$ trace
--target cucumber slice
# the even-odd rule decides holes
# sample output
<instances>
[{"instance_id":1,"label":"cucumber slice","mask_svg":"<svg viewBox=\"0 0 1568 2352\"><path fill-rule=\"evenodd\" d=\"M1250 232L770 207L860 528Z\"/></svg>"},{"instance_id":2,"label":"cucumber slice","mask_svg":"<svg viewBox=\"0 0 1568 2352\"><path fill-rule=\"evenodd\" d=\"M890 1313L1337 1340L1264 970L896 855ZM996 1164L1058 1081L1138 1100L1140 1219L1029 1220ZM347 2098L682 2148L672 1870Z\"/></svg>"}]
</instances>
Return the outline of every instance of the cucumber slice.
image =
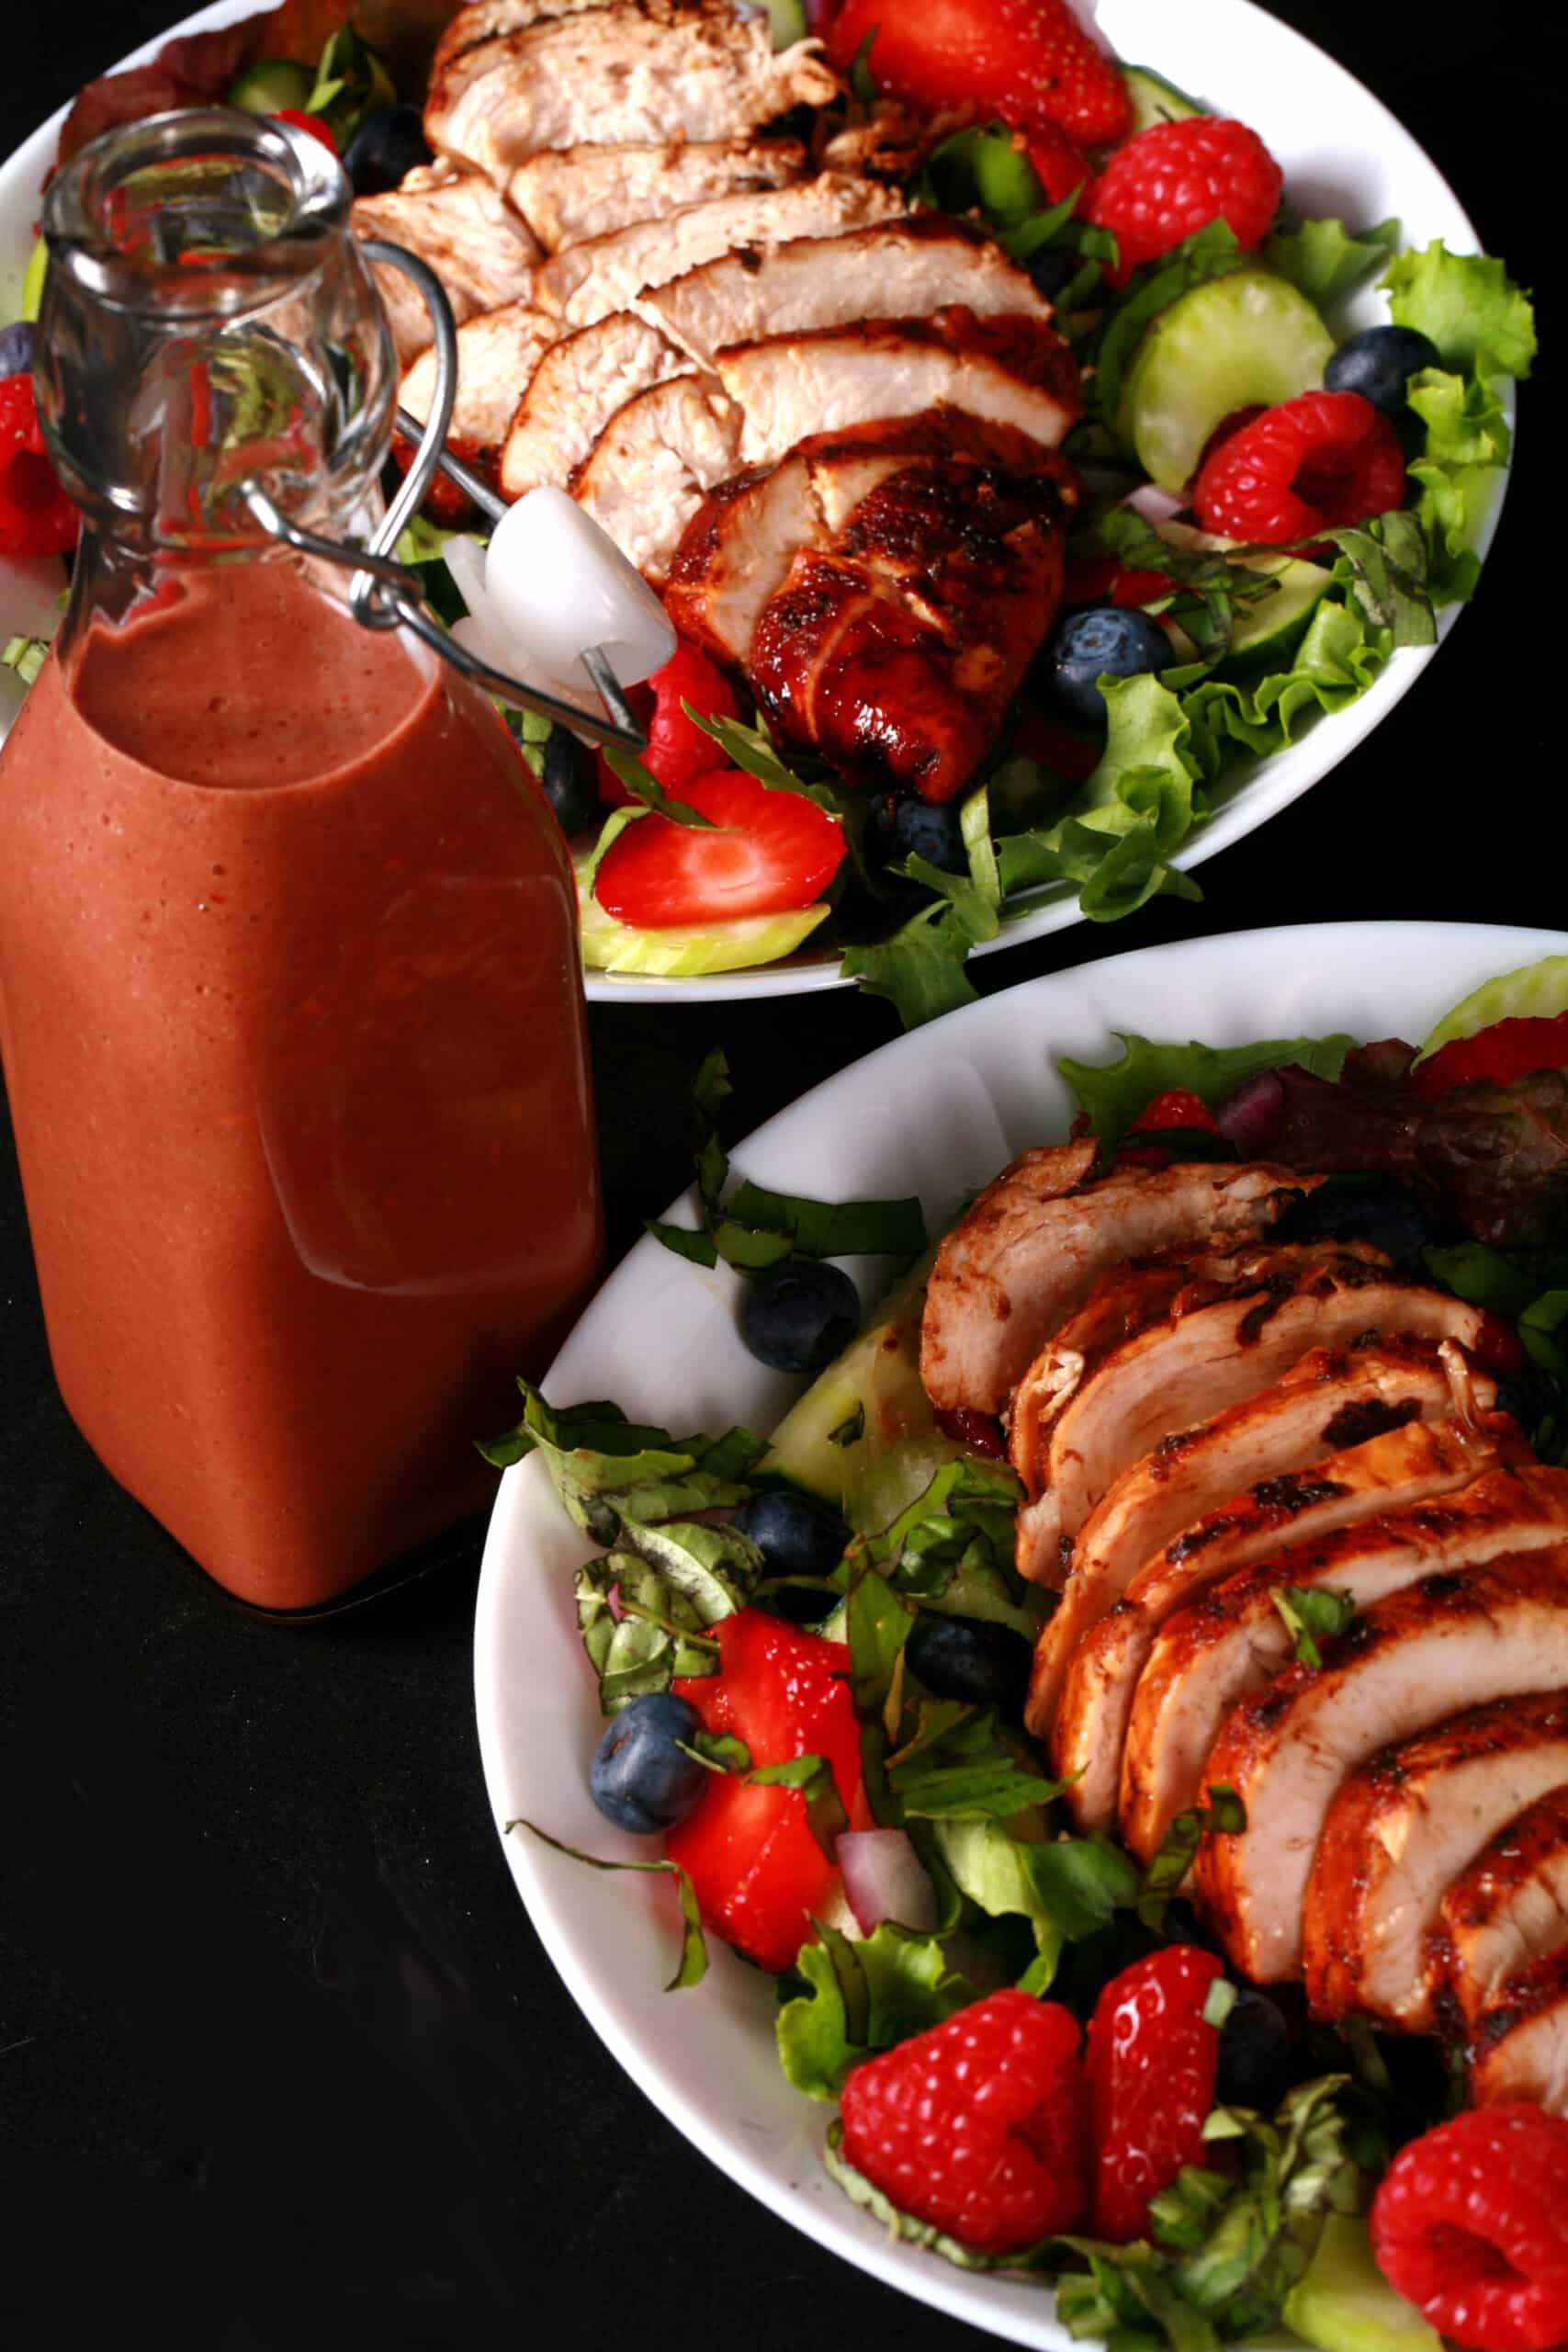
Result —
<instances>
[{"instance_id":1,"label":"cucumber slice","mask_svg":"<svg viewBox=\"0 0 1568 2352\"><path fill-rule=\"evenodd\" d=\"M1122 78L1134 108L1129 138L1162 120L1187 120L1208 111L1151 69L1133 66L1122 68Z\"/></svg>"},{"instance_id":2,"label":"cucumber slice","mask_svg":"<svg viewBox=\"0 0 1568 2352\"><path fill-rule=\"evenodd\" d=\"M580 928L583 963L589 969L682 978L739 969L776 961L795 951L825 921L830 910L825 903L777 914L693 926L646 929L625 924L609 916L593 898L579 889Z\"/></svg>"},{"instance_id":3,"label":"cucumber slice","mask_svg":"<svg viewBox=\"0 0 1568 2352\"><path fill-rule=\"evenodd\" d=\"M963 1454L965 1448L939 1431L919 1371L919 1326L931 1256L928 1254L888 1295L875 1320L812 1384L777 1427L757 1476L780 1476L834 1503L857 1532L879 1532L922 1492L942 1464ZM832 1435L863 1413L863 1432L852 1443L835 1442Z\"/></svg>"},{"instance_id":4,"label":"cucumber slice","mask_svg":"<svg viewBox=\"0 0 1568 2352\"><path fill-rule=\"evenodd\" d=\"M1281 2314L1287 2325L1322 2352L1441 2352L1442 2337L1387 2281L1377 2267L1362 2220L1330 2212L1307 2272L1286 2295Z\"/></svg>"},{"instance_id":5,"label":"cucumber slice","mask_svg":"<svg viewBox=\"0 0 1568 2352\"><path fill-rule=\"evenodd\" d=\"M782 51L807 36L809 28L803 0L765 0L774 51Z\"/></svg>"},{"instance_id":6,"label":"cucumber slice","mask_svg":"<svg viewBox=\"0 0 1568 2352\"><path fill-rule=\"evenodd\" d=\"M44 281L49 265L49 254L46 243L40 237L36 243L28 260L22 282L20 300L20 318L27 322L36 322L39 316Z\"/></svg>"},{"instance_id":7,"label":"cucumber slice","mask_svg":"<svg viewBox=\"0 0 1568 2352\"><path fill-rule=\"evenodd\" d=\"M1156 315L1141 341L1127 377L1117 427L1153 481L1170 492L1184 490L1214 428L1234 411L1256 403L1270 407L1319 384L1335 341L1312 302L1287 280L1261 268L1247 268L1192 288Z\"/></svg>"},{"instance_id":8,"label":"cucumber slice","mask_svg":"<svg viewBox=\"0 0 1568 2352\"><path fill-rule=\"evenodd\" d=\"M1549 957L1483 983L1442 1018L1424 1043L1416 1058L1418 1062L1455 1039L1471 1036L1502 1020L1512 1018L1554 1018L1568 1011L1568 955Z\"/></svg>"},{"instance_id":9,"label":"cucumber slice","mask_svg":"<svg viewBox=\"0 0 1568 2352\"><path fill-rule=\"evenodd\" d=\"M1333 581L1330 569L1295 558L1256 556L1240 559L1244 567L1276 576L1279 585L1272 594L1244 609L1234 628L1228 659L1244 661L1249 668L1268 666L1289 652L1304 631L1314 607ZM1163 526L1159 535L1181 548L1224 551L1232 543L1221 537L1173 521Z\"/></svg>"},{"instance_id":10,"label":"cucumber slice","mask_svg":"<svg viewBox=\"0 0 1568 2352\"><path fill-rule=\"evenodd\" d=\"M305 110L316 80L310 69L288 59L268 58L259 61L241 74L231 85L226 97L230 106L264 115L271 115L284 109Z\"/></svg>"}]
</instances>

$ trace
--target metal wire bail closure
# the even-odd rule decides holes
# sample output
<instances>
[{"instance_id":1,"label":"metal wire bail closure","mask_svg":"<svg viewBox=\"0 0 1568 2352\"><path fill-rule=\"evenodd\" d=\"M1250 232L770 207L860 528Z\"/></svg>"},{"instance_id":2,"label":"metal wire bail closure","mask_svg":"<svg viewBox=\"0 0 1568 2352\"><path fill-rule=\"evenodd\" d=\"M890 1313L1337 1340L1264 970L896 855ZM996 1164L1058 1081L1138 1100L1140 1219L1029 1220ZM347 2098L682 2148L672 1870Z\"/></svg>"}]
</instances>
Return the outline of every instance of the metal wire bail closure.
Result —
<instances>
[{"instance_id":1,"label":"metal wire bail closure","mask_svg":"<svg viewBox=\"0 0 1568 2352\"><path fill-rule=\"evenodd\" d=\"M458 362L456 326L450 304L438 277L421 258L389 242L365 239L362 248L369 259L400 272L412 282L426 306L434 329L435 387L430 414L423 426L400 408L398 430L417 442L416 454L382 521L363 548L327 538L290 522L259 484L248 484L243 495L250 513L266 534L303 553L355 572L347 601L355 619L369 628L407 628L452 668L509 705L539 712L594 742L612 742L640 753L649 741L600 647L584 648L580 658L605 716L485 664L454 639L424 607L418 573L396 560L393 551L407 524L423 504L437 472L446 472L494 523L506 511L504 503L445 448L456 396Z\"/></svg>"}]
</instances>

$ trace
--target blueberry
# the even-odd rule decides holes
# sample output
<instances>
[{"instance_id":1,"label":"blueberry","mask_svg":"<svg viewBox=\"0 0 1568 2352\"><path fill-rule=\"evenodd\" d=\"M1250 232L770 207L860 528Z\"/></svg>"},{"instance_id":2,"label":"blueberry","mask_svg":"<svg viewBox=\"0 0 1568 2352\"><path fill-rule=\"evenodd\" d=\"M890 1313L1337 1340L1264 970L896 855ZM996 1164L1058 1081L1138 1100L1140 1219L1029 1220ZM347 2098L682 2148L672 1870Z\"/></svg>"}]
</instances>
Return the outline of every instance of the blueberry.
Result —
<instances>
[{"instance_id":1,"label":"blueberry","mask_svg":"<svg viewBox=\"0 0 1568 2352\"><path fill-rule=\"evenodd\" d=\"M1055 301L1080 267L1080 257L1064 247L1047 244L1039 248L1024 264L1028 275L1041 296L1048 301Z\"/></svg>"},{"instance_id":2,"label":"blueberry","mask_svg":"<svg viewBox=\"0 0 1568 2352\"><path fill-rule=\"evenodd\" d=\"M414 105L398 104L367 117L350 142L342 161L355 196L378 195L398 187L410 170L431 162L433 153L424 137L421 110Z\"/></svg>"},{"instance_id":3,"label":"blueberry","mask_svg":"<svg viewBox=\"0 0 1568 2352\"><path fill-rule=\"evenodd\" d=\"M873 820L879 838L890 863L916 854L943 872L967 873L969 864L963 839L960 806L956 799L934 805L913 796L886 796L876 807Z\"/></svg>"},{"instance_id":4,"label":"blueberry","mask_svg":"<svg viewBox=\"0 0 1568 2352\"><path fill-rule=\"evenodd\" d=\"M852 1283L841 1271L825 1261L788 1259L761 1272L749 1283L740 1311L740 1335L750 1352L770 1368L794 1373L820 1371L856 1336L860 1322L860 1300Z\"/></svg>"},{"instance_id":5,"label":"blueberry","mask_svg":"<svg viewBox=\"0 0 1568 2352\"><path fill-rule=\"evenodd\" d=\"M1275 1227L1275 1237L1285 1241L1362 1240L1382 1250L1396 1265L1408 1268L1418 1263L1422 1250L1436 1239L1435 1229L1421 1202L1411 1190L1393 1177L1374 1176L1339 1182L1332 1180L1300 1196Z\"/></svg>"},{"instance_id":6,"label":"blueberry","mask_svg":"<svg viewBox=\"0 0 1568 2352\"><path fill-rule=\"evenodd\" d=\"M838 1566L850 1538L849 1527L829 1503L793 1490L782 1489L756 1494L736 1513L735 1525L756 1544L762 1555L765 1573L771 1577L827 1577Z\"/></svg>"},{"instance_id":7,"label":"blueberry","mask_svg":"<svg viewBox=\"0 0 1568 2352\"><path fill-rule=\"evenodd\" d=\"M927 1612L920 1615L908 1636L904 1650L908 1666L933 1694L983 1706L996 1706L1010 1717L1021 1714L1029 1681L1032 1654L1030 1643L1010 1628L990 1622Z\"/></svg>"},{"instance_id":8,"label":"blueberry","mask_svg":"<svg viewBox=\"0 0 1568 2352\"><path fill-rule=\"evenodd\" d=\"M1047 644L1044 658L1046 678L1058 704L1076 718L1103 726L1107 712L1097 681L1103 673L1121 678L1150 673L1170 665L1174 658L1171 643L1158 621L1136 608L1102 605L1084 607L1066 615L1058 624Z\"/></svg>"},{"instance_id":9,"label":"blueberry","mask_svg":"<svg viewBox=\"0 0 1568 2352\"><path fill-rule=\"evenodd\" d=\"M634 1698L615 1714L595 1749L590 1770L591 1793L600 1811L615 1825L639 1834L653 1835L672 1827L694 1809L709 1779L707 1769L676 1744L693 1742L702 1728L701 1719L690 1702L667 1692Z\"/></svg>"},{"instance_id":10,"label":"blueberry","mask_svg":"<svg viewBox=\"0 0 1568 2352\"><path fill-rule=\"evenodd\" d=\"M35 329L29 322L17 322L0 329L0 378L29 372L34 365Z\"/></svg>"},{"instance_id":11,"label":"blueberry","mask_svg":"<svg viewBox=\"0 0 1568 2352\"><path fill-rule=\"evenodd\" d=\"M1355 391L1391 419L1406 409L1408 377L1421 369L1441 366L1441 354L1429 337L1412 327L1382 324L1348 338L1331 356L1325 368L1323 384L1332 391Z\"/></svg>"},{"instance_id":12,"label":"blueberry","mask_svg":"<svg viewBox=\"0 0 1568 2352\"><path fill-rule=\"evenodd\" d=\"M595 766L592 751L564 726L556 725L546 741L540 781L546 796L564 832L570 837L595 825L604 812L597 792Z\"/></svg>"},{"instance_id":13,"label":"blueberry","mask_svg":"<svg viewBox=\"0 0 1568 2352\"><path fill-rule=\"evenodd\" d=\"M1243 2106L1272 2112L1292 2081L1294 2033L1277 1999L1253 1985L1242 1985L1221 2030L1215 2097L1217 2104Z\"/></svg>"}]
</instances>

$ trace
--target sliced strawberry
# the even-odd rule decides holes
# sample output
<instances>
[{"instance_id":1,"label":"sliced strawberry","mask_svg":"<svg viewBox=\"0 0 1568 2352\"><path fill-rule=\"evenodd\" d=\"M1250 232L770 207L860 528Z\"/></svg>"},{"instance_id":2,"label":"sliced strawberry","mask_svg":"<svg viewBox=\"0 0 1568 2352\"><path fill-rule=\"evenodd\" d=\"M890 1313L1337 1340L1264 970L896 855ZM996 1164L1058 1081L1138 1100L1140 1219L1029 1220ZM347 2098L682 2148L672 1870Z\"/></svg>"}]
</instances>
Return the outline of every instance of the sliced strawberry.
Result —
<instances>
[{"instance_id":1,"label":"sliced strawberry","mask_svg":"<svg viewBox=\"0 0 1568 2352\"><path fill-rule=\"evenodd\" d=\"M1168 1089L1154 1097L1130 1124L1127 1133L1161 1132L1176 1129L1197 1130L1216 1134L1220 1132L1217 1119L1200 1096L1186 1089Z\"/></svg>"},{"instance_id":2,"label":"sliced strawberry","mask_svg":"<svg viewBox=\"0 0 1568 2352\"><path fill-rule=\"evenodd\" d=\"M681 800L712 820L712 829L688 827L654 814L628 827L611 846L598 870L594 888L599 903L617 921L646 929L700 924L800 909L817 900L844 854L842 831L838 820L799 793L770 789L739 769L717 769L679 787Z\"/></svg>"},{"instance_id":3,"label":"sliced strawberry","mask_svg":"<svg viewBox=\"0 0 1568 2352\"><path fill-rule=\"evenodd\" d=\"M1094 176L1093 170L1076 141L1056 122L1036 119L1026 132L1026 153L1049 203L1055 206L1077 190L1079 198L1074 213L1086 210Z\"/></svg>"},{"instance_id":4,"label":"sliced strawberry","mask_svg":"<svg viewBox=\"0 0 1568 2352\"><path fill-rule=\"evenodd\" d=\"M685 704L705 718L739 718L739 704L728 680L696 647L682 639L669 661L645 682L628 689L628 701L649 736L642 762L665 790L679 795L684 786L713 770L723 759L717 746L686 712ZM628 792L600 753L597 760L599 798L610 808L635 804L635 796Z\"/></svg>"},{"instance_id":5,"label":"sliced strawberry","mask_svg":"<svg viewBox=\"0 0 1568 2352\"><path fill-rule=\"evenodd\" d=\"M807 1821L807 1797L801 1790L749 1784L743 1777L716 1775L693 1813L668 1836L667 1851L690 1875L704 1922L759 1964L776 1972L791 1964L831 1887L836 1872ZM732 1734L746 1743L753 1767L786 1762L806 1754L825 1757L847 1814L854 1815L861 1787L860 1745L850 1690L848 1649L750 1608L721 1620L714 1629L722 1660L718 1676L678 1679L672 1688L698 1711L708 1731Z\"/></svg>"},{"instance_id":6,"label":"sliced strawberry","mask_svg":"<svg viewBox=\"0 0 1568 2352\"><path fill-rule=\"evenodd\" d=\"M1164 1947L1120 1972L1101 1990L1089 2026L1087 2047L1094 2156L1094 2234L1122 2243L1146 2234L1150 2199L1172 2182L1183 2165L1202 2160L1201 2127L1213 2104L1220 2036L1202 2013L1222 1967L1215 1956L1191 1945Z\"/></svg>"},{"instance_id":7,"label":"sliced strawberry","mask_svg":"<svg viewBox=\"0 0 1568 2352\"><path fill-rule=\"evenodd\" d=\"M1454 1085L1480 1080L1505 1085L1541 1069L1559 1069L1568 1063L1568 1014L1549 1017L1531 1016L1506 1018L1469 1036L1451 1040L1414 1069L1411 1082L1423 1100L1432 1102Z\"/></svg>"},{"instance_id":8,"label":"sliced strawberry","mask_svg":"<svg viewBox=\"0 0 1568 2352\"><path fill-rule=\"evenodd\" d=\"M874 35L867 62L877 85L933 110L968 104L995 111L1027 130L1038 123L1054 123L1084 145L1105 145L1122 137L1131 119L1131 104L1122 74L1086 30L1068 0L923 0L919 7L889 5L889 0L844 0L827 33L829 55L841 72L847 71L869 35Z\"/></svg>"}]
</instances>

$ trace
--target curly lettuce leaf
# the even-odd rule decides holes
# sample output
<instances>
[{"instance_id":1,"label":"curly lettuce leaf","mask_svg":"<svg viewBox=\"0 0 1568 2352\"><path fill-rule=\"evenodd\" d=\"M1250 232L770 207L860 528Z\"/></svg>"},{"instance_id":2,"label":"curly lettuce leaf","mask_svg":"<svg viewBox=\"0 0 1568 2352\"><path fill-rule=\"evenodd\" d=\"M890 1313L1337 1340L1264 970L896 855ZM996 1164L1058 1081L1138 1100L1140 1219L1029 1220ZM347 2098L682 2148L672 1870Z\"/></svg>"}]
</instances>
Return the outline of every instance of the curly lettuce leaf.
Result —
<instances>
[{"instance_id":1,"label":"curly lettuce leaf","mask_svg":"<svg viewBox=\"0 0 1568 2352\"><path fill-rule=\"evenodd\" d=\"M1528 376L1538 346L1529 296L1511 281L1502 260L1484 254L1454 255L1438 239L1423 249L1396 255L1380 282L1388 293L1391 320L1427 334L1437 346L1445 368L1482 377L1493 369L1521 379Z\"/></svg>"},{"instance_id":2,"label":"curly lettuce leaf","mask_svg":"<svg viewBox=\"0 0 1568 2352\"><path fill-rule=\"evenodd\" d=\"M864 1939L852 1939L825 1925L818 1925L818 1940L802 1946L794 1969L807 1989L784 2002L776 2018L776 2036L783 2072L795 2088L818 2100L836 2100L849 2069L862 2059L942 2022L976 1997L976 1987L953 1967L942 1941L885 1921Z\"/></svg>"},{"instance_id":3,"label":"curly lettuce leaf","mask_svg":"<svg viewBox=\"0 0 1568 2352\"><path fill-rule=\"evenodd\" d=\"M1324 1080L1337 1080L1353 1042L1348 1035L1261 1041L1235 1047L1217 1048L1194 1041L1184 1044L1150 1040L1136 1034L1113 1032L1122 1049L1117 1060L1100 1067L1063 1057L1056 1067L1089 1120L1104 1153L1113 1152L1137 1115L1156 1095L1171 1090L1194 1092L1213 1111L1245 1080L1267 1070L1296 1063Z\"/></svg>"},{"instance_id":4,"label":"curly lettuce leaf","mask_svg":"<svg viewBox=\"0 0 1568 2352\"><path fill-rule=\"evenodd\" d=\"M1338 218L1306 219L1273 232L1265 242L1263 255L1268 264L1321 308L1338 300L1390 259L1397 248L1400 221L1393 217L1354 235Z\"/></svg>"}]
</instances>

